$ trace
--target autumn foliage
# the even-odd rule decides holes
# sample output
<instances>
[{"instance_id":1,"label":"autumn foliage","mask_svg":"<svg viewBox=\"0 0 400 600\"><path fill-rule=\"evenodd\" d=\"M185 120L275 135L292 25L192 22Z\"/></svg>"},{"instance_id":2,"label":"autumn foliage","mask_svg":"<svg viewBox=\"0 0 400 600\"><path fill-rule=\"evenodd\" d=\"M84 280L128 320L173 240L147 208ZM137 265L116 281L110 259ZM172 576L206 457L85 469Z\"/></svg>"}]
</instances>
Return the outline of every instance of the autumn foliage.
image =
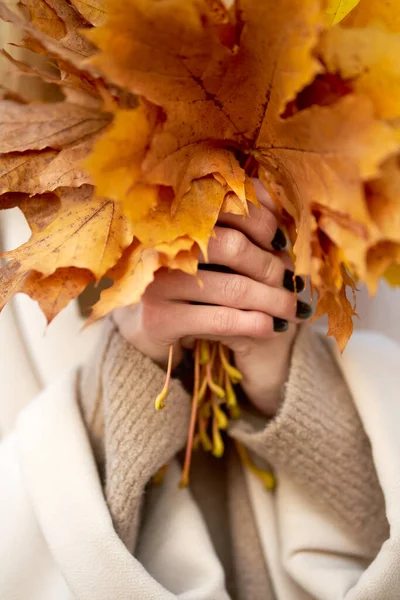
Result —
<instances>
[{"instance_id":1,"label":"autumn foliage","mask_svg":"<svg viewBox=\"0 0 400 600\"><path fill-rule=\"evenodd\" d=\"M17 7L0 1L0 16L24 32L25 60L18 59L12 46L2 51L10 69L24 79L40 77L55 93L53 102L32 101L3 84L0 105L0 209L19 206L32 229L30 241L2 257L10 259L0 272L0 308L17 292L24 292L39 302L49 321L90 283L106 276L114 281L94 307L92 319L102 317L115 307L137 303L159 267L167 267L195 274L200 250L205 253L220 211L247 215L247 201L256 203L251 177L258 175L279 207L282 222L292 242L297 274L309 276L312 290L319 295L317 314L329 313L329 331L343 348L351 333L355 308L349 294L361 280L374 292L382 275L392 283L400 283L400 12L398 1L270 0L236 0L229 8L218 0L84 0L22 0ZM28 61L35 54L43 60Z\"/></svg>"}]
</instances>

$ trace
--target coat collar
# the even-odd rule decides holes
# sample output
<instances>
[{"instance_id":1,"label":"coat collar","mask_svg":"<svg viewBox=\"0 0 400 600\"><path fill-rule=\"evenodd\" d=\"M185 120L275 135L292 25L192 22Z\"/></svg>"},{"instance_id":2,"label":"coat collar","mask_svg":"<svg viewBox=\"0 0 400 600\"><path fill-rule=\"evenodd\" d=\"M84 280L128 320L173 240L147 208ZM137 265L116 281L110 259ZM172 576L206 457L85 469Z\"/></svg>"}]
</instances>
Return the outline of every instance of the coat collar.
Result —
<instances>
[{"instance_id":1,"label":"coat collar","mask_svg":"<svg viewBox=\"0 0 400 600\"><path fill-rule=\"evenodd\" d=\"M17 425L18 447L24 476L39 525L58 566L77 599L116 600L130 600L135 597L145 600L168 600L176 597L160 586L128 551L115 532L104 498L95 463L75 399L77 374L73 370L44 391L22 414Z\"/></svg>"}]
</instances>

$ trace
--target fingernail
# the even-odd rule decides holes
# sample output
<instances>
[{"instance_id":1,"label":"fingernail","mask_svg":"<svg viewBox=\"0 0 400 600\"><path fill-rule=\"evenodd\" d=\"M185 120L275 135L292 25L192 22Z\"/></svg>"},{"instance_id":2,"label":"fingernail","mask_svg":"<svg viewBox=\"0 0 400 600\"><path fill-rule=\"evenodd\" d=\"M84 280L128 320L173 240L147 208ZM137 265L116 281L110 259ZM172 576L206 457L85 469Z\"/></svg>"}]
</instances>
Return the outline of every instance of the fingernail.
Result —
<instances>
[{"instance_id":1,"label":"fingernail","mask_svg":"<svg viewBox=\"0 0 400 600\"><path fill-rule=\"evenodd\" d=\"M300 319L304 319L304 320L308 319L312 316L313 312L313 310L312 306L306 303L301 301L297 301L297 308L296 317Z\"/></svg>"},{"instance_id":2,"label":"fingernail","mask_svg":"<svg viewBox=\"0 0 400 600\"><path fill-rule=\"evenodd\" d=\"M284 332L288 330L288 321L280 318L274 317L273 320L273 327L275 332Z\"/></svg>"},{"instance_id":3,"label":"fingernail","mask_svg":"<svg viewBox=\"0 0 400 600\"><path fill-rule=\"evenodd\" d=\"M304 290L305 286L305 282L303 278L299 276L295 276L293 271L287 269L284 274L283 287L288 290L292 292L297 291L295 292L300 292Z\"/></svg>"},{"instance_id":4,"label":"fingernail","mask_svg":"<svg viewBox=\"0 0 400 600\"><path fill-rule=\"evenodd\" d=\"M236 274L236 272L232 269L224 265L218 265L207 263L200 263L198 267L200 271L201 270L207 271L224 273L231 274Z\"/></svg>"},{"instance_id":5,"label":"fingernail","mask_svg":"<svg viewBox=\"0 0 400 600\"><path fill-rule=\"evenodd\" d=\"M280 228L278 228L274 237L271 243L271 244L274 249L274 250L279 251L283 250L286 248L287 242L286 238L283 232Z\"/></svg>"}]
</instances>

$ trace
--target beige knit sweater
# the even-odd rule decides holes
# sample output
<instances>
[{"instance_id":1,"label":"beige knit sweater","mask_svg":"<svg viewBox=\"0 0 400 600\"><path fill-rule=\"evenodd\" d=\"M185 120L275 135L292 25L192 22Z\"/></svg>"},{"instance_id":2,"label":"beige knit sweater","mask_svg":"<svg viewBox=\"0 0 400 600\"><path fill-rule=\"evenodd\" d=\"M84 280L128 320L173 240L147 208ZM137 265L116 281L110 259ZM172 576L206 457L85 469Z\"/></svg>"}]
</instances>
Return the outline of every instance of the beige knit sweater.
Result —
<instances>
[{"instance_id":1,"label":"beige knit sweater","mask_svg":"<svg viewBox=\"0 0 400 600\"><path fill-rule=\"evenodd\" d=\"M344 527L367 548L372 560L388 534L383 496L376 477L369 442L363 430L346 385L331 354L327 342L305 326L300 332L295 343L290 371L280 413L270 421L250 413L231 425L228 436L244 443L255 459L284 471L336 520L338 527ZM106 322L101 343L91 361L80 373L80 403L105 490L105 495L116 530L131 552L140 554L140 528L146 519L146 509L157 500L158 489L150 483L152 475L185 447L191 399L178 380L173 380L164 412L154 411L154 399L164 384L165 372L125 341L111 323ZM225 569L227 588L232 597L241 600L274 599L274 593L261 547L244 480L243 468L231 441L222 461L197 451L194 456L190 487L203 515L218 555Z\"/></svg>"}]
</instances>

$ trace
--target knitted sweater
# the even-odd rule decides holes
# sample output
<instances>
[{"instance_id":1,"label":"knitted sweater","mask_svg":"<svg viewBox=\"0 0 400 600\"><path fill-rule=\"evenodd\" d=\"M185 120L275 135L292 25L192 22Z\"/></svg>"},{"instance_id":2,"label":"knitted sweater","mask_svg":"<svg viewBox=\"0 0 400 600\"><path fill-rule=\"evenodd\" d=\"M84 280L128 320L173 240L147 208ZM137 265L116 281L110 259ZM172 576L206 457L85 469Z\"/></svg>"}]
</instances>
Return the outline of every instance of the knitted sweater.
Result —
<instances>
[{"instance_id":1,"label":"knitted sweater","mask_svg":"<svg viewBox=\"0 0 400 600\"><path fill-rule=\"evenodd\" d=\"M251 452L254 459L288 473L295 484L303 488L318 507L334 518L338 528L343 528L366 547L371 561L388 535L383 496L376 476L369 442L360 422L349 391L340 373L326 341L306 326L300 332L294 346L290 371L279 413L272 421L250 412L230 426L228 433L230 439L224 459L216 459L196 451L193 462L190 490L201 510L226 576L226 585L232 599L271 599L275 597L245 484L243 468L236 453L233 440L239 440ZM163 370L128 344L109 321L105 326L103 338L89 364L82 368L79 387L81 409L102 478L106 498L116 531L132 553L141 560L141 526L145 523L148 509L157 502L158 488L150 483L152 476L184 448L189 424L190 397L178 380L173 380L164 412L154 411L154 399L163 385L165 374Z\"/></svg>"}]
</instances>

